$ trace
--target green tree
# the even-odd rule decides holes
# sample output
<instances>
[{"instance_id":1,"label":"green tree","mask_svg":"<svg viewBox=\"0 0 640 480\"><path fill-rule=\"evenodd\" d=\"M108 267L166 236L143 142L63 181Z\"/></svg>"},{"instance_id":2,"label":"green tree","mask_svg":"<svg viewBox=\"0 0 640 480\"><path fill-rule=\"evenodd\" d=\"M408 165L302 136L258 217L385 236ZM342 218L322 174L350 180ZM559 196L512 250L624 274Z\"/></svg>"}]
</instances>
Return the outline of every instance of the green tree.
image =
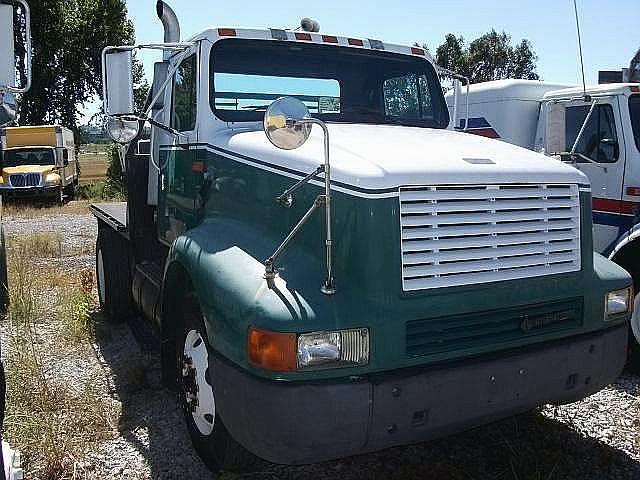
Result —
<instances>
[{"instance_id":1,"label":"green tree","mask_svg":"<svg viewBox=\"0 0 640 480\"><path fill-rule=\"evenodd\" d=\"M539 79L536 69L537 57L530 42L524 39L514 47L511 43L511 36L504 32L498 33L494 29L474 40L467 46L463 37L450 34L446 35L444 43L436 49L436 63L443 67L461 74L469 78L472 83L511 78L535 80Z\"/></svg>"},{"instance_id":2,"label":"green tree","mask_svg":"<svg viewBox=\"0 0 640 480\"><path fill-rule=\"evenodd\" d=\"M127 10L124 0L40 0L36 2L30 2L32 19L33 79L31 90L19 99L20 124L59 123L76 129L80 106L96 96L101 96L101 52L106 45L131 44L134 39L134 29L131 21L127 19Z\"/></svg>"}]
</instances>

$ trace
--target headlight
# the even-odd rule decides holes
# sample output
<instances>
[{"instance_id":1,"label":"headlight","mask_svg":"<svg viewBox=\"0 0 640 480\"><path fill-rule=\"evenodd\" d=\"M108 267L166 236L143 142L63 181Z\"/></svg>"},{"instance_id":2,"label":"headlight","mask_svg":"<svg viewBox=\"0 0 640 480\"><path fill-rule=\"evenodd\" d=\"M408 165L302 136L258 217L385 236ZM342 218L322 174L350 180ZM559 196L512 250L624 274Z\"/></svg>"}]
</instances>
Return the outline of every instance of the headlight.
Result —
<instances>
[{"instance_id":1,"label":"headlight","mask_svg":"<svg viewBox=\"0 0 640 480\"><path fill-rule=\"evenodd\" d=\"M367 328L345 330L316 332L302 334L298 337L297 356L298 368L351 366L366 365L369 359L369 332Z\"/></svg>"},{"instance_id":2,"label":"headlight","mask_svg":"<svg viewBox=\"0 0 640 480\"><path fill-rule=\"evenodd\" d=\"M632 287L627 287L627 288L607 293L605 301L605 321L611 319L616 316L630 312L632 307Z\"/></svg>"},{"instance_id":3,"label":"headlight","mask_svg":"<svg viewBox=\"0 0 640 480\"><path fill-rule=\"evenodd\" d=\"M302 334L274 332L250 326L248 333L248 360L254 365L265 370L287 372L308 368L331 368L365 365L369 362L369 331L365 328L331 331L321 331Z\"/></svg>"},{"instance_id":4,"label":"headlight","mask_svg":"<svg viewBox=\"0 0 640 480\"><path fill-rule=\"evenodd\" d=\"M56 174L50 174L45 177L44 182L46 186L57 186L60 182L60 176Z\"/></svg>"}]
</instances>

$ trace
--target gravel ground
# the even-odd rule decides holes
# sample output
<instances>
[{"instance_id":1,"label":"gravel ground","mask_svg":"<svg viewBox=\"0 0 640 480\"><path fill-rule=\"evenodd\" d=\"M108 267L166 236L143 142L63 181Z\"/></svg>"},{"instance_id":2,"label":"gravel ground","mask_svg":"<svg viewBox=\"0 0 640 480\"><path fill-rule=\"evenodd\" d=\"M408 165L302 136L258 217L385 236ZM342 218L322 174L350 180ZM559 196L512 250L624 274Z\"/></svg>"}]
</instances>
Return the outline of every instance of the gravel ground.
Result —
<instances>
[{"instance_id":1,"label":"gravel ground","mask_svg":"<svg viewBox=\"0 0 640 480\"><path fill-rule=\"evenodd\" d=\"M560 407L546 406L534 412L440 440L316 465L293 467L268 465L260 472L244 476L222 475L223 480L240 478L259 479L440 479L619 479L640 480L640 377L624 374L615 384L580 402ZM180 479L213 478L192 450L175 396L159 385L159 360L157 354L142 351L126 326L107 326L98 311L94 318L96 325L96 342L72 354L56 355L54 347L48 360L53 365L49 372L72 386L89 380L118 413L115 437L99 444L80 462L77 478L113 479ZM31 218L5 218L4 227L8 236L47 231L61 233L64 251L78 254L64 259L52 268L93 268L96 225L92 215L80 213L58 213ZM43 324L42 343L51 337Z\"/></svg>"}]
</instances>

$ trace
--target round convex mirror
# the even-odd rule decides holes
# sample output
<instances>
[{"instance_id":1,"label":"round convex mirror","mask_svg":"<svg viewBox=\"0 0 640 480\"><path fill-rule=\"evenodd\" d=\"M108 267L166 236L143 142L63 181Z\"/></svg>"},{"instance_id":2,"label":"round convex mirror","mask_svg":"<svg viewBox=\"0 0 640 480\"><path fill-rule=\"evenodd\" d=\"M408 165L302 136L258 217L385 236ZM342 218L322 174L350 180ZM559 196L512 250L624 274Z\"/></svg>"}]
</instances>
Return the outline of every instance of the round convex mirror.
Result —
<instances>
[{"instance_id":1,"label":"round convex mirror","mask_svg":"<svg viewBox=\"0 0 640 480\"><path fill-rule=\"evenodd\" d=\"M134 140L139 132L139 122L136 120L127 120L116 117L109 117L107 127L108 134L116 143L123 144L127 144Z\"/></svg>"},{"instance_id":2,"label":"round convex mirror","mask_svg":"<svg viewBox=\"0 0 640 480\"><path fill-rule=\"evenodd\" d=\"M305 104L296 98L290 97L281 97L270 104L265 113L264 118L263 125L266 136L272 144L281 149L290 150L298 148L305 143L310 134L312 126L311 123L304 123L303 121L311 118L308 110Z\"/></svg>"}]
</instances>

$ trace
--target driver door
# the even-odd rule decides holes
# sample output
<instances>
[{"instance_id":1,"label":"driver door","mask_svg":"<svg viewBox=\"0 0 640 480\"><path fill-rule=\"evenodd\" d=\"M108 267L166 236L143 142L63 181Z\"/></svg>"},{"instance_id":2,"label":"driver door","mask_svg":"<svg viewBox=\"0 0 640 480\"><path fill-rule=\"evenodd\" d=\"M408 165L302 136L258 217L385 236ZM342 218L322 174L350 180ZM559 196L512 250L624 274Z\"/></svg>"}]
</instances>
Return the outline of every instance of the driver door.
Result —
<instances>
[{"instance_id":1,"label":"driver door","mask_svg":"<svg viewBox=\"0 0 640 480\"><path fill-rule=\"evenodd\" d=\"M622 207L623 180L625 159L625 151L623 142L620 107L615 97L599 100L574 151L579 154L575 167L587 175L591 184L592 195L594 246L596 251L607 254L615 240L625 231L626 220ZM591 107L591 103L577 101L569 104L566 108L565 120L566 134L566 152L571 150Z\"/></svg>"},{"instance_id":2,"label":"driver door","mask_svg":"<svg viewBox=\"0 0 640 480\"><path fill-rule=\"evenodd\" d=\"M164 214L158 218L159 237L169 244L177 237L196 224L197 216L197 196L202 174L200 169L196 169L198 150L191 146L197 142L198 68L198 56L196 50L181 61L174 76L170 93L170 114L169 123L171 127L180 133L180 137L171 137L172 143L161 147L160 160L163 167L160 184L159 203L159 211Z\"/></svg>"}]
</instances>

